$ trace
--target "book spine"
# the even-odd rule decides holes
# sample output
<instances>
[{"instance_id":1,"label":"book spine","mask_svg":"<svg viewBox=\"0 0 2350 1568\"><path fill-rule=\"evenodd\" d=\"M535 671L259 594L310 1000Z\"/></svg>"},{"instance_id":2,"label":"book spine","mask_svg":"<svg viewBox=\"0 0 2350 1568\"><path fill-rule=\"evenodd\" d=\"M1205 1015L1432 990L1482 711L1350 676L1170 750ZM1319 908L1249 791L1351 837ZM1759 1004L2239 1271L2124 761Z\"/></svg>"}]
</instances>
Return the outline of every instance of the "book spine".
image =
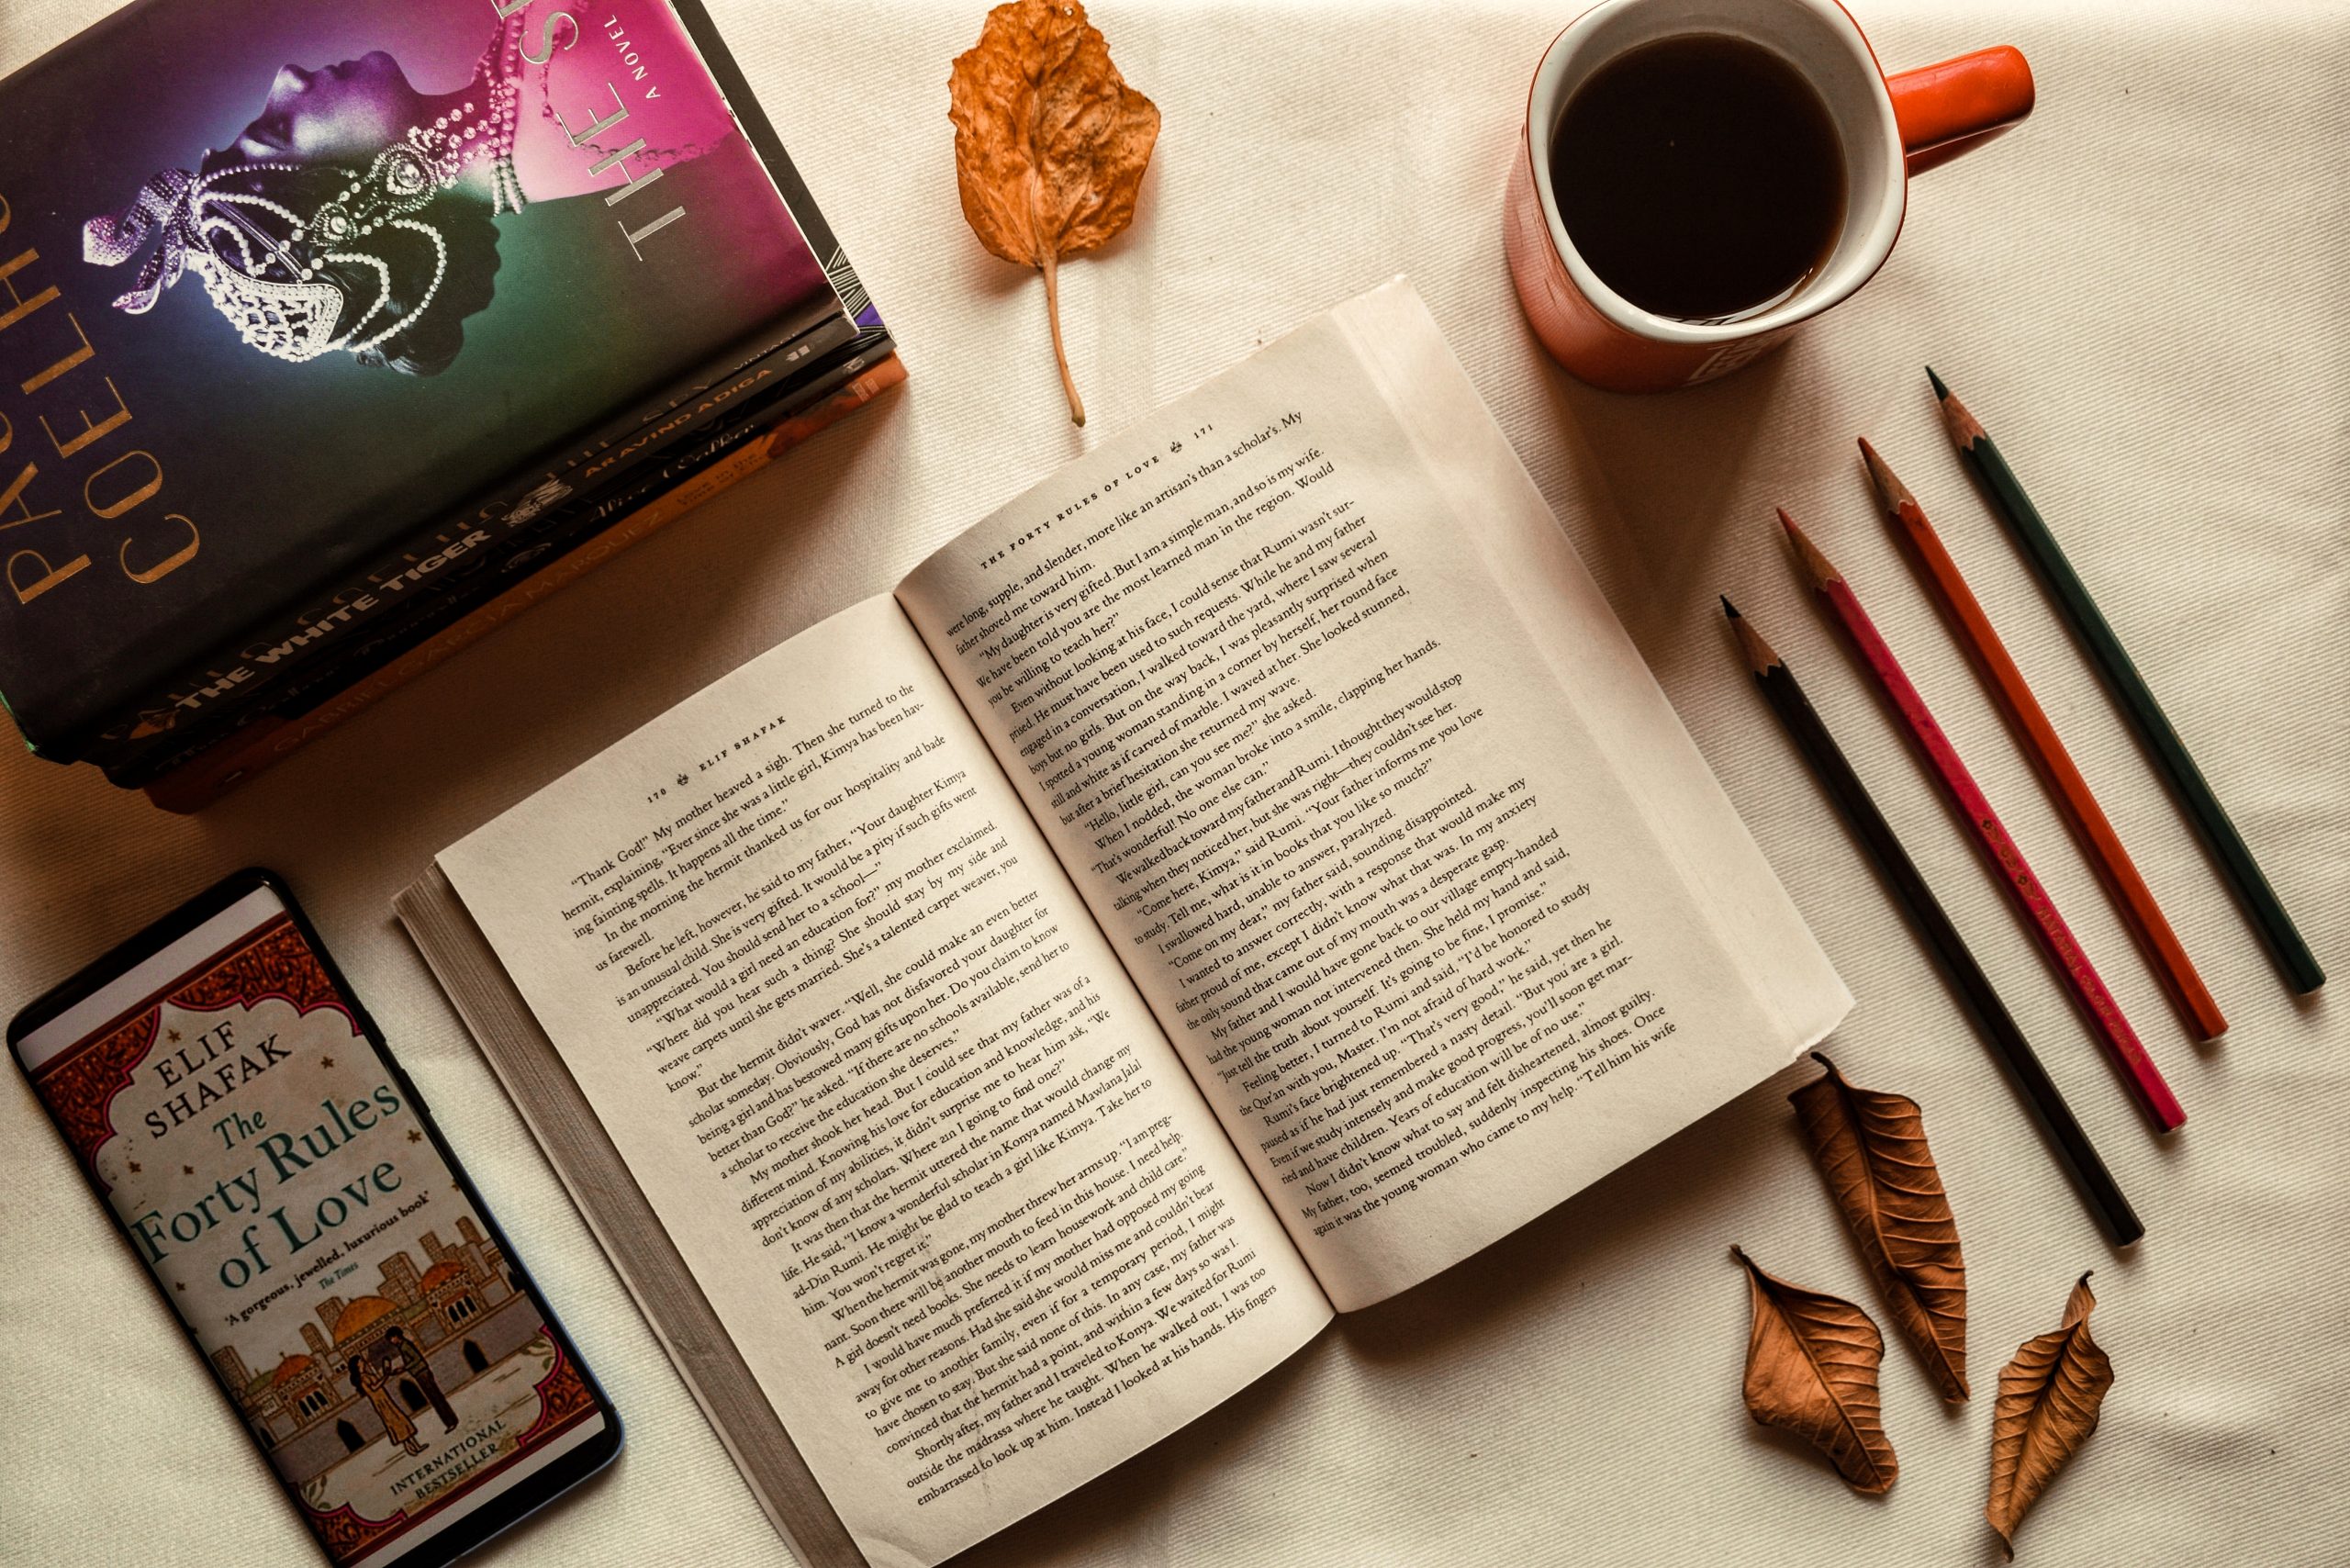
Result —
<instances>
[{"instance_id":1,"label":"book spine","mask_svg":"<svg viewBox=\"0 0 2350 1568\"><path fill-rule=\"evenodd\" d=\"M588 433L587 437L519 472L454 517L434 520L335 584L320 586L300 604L241 632L236 642L121 709L118 720L78 747L42 753L115 767L132 761L153 739L217 708L241 703L294 670L345 647L364 626L384 618L410 598L430 596L432 577L453 560L485 548L588 484L604 483L659 456L680 425L689 427L700 408L745 397L763 383L785 380L858 335L855 323L843 314L793 335L756 339L721 375L703 374Z\"/></svg>"},{"instance_id":2,"label":"book spine","mask_svg":"<svg viewBox=\"0 0 2350 1568\"><path fill-rule=\"evenodd\" d=\"M151 802L167 812L186 815L202 809L537 604L631 544L772 463L778 455L861 408L906 377L902 364L893 355L866 369L855 380L815 407L782 420L765 438L743 445L584 543L298 719L264 718L239 731L145 786Z\"/></svg>"},{"instance_id":3,"label":"book spine","mask_svg":"<svg viewBox=\"0 0 2350 1568\"><path fill-rule=\"evenodd\" d=\"M778 194L830 279L849 317L868 330L882 328L881 319L827 219L811 195L716 26L699 0L671 0L671 6L747 141L763 164Z\"/></svg>"},{"instance_id":4,"label":"book spine","mask_svg":"<svg viewBox=\"0 0 2350 1568\"><path fill-rule=\"evenodd\" d=\"M638 465L627 475L551 510L541 518L438 574L432 594L406 603L397 616L375 623L333 658L318 661L241 701L162 734L135 757L106 767L107 777L120 788L140 788L261 717L295 717L329 699L518 580L518 574L536 569L688 477L728 449L763 434L777 422L822 401L875 360L867 353L833 355L807 378L740 402L733 402L666 447L656 461Z\"/></svg>"}]
</instances>

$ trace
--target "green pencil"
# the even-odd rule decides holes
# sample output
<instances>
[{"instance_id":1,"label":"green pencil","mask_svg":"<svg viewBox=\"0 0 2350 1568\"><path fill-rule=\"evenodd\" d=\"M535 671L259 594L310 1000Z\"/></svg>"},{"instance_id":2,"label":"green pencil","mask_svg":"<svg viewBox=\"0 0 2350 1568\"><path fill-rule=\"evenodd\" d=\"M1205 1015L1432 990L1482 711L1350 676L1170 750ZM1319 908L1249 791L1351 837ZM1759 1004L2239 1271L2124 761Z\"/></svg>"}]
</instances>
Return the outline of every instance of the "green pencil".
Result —
<instances>
[{"instance_id":1,"label":"green pencil","mask_svg":"<svg viewBox=\"0 0 2350 1568\"><path fill-rule=\"evenodd\" d=\"M2305 993L2322 988L2326 978L2257 863L2135 666L1992 439L1930 366L1926 369L1953 444L2051 593L2055 597L2110 691L2155 759L2293 990Z\"/></svg>"}]
</instances>

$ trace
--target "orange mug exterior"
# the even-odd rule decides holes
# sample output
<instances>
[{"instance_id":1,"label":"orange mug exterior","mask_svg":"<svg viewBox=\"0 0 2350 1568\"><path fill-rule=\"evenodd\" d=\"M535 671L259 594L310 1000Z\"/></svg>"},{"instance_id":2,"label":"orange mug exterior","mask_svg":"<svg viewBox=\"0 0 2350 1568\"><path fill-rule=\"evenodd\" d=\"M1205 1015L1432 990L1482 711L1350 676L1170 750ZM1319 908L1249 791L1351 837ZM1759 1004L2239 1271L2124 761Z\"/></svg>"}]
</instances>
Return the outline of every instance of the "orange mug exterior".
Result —
<instances>
[{"instance_id":1,"label":"orange mug exterior","mask_svg":"<svg viewBox=\"0 0 2350 1568\"><path fill-rule=\"evenodd\" d=\"M1805 322L1798 321L1723 341L1697 343L1669 342L1642 335L1608 318L1574 283L1553 239L1535 181L1532 164L1533 114L1530 90L1528 114L1509 181L1505 222L1505 251L1520 303L1543 346L1565 369L1589 384L1617 392L1648 393L1695 385L1729 374L1777 347ZM1986 143L2031 113L2036 94L2028 62L2011 46L1998 46L1886 78L1905 153L1905 176L1928 170Z\"/></svg>"}]
</instances>

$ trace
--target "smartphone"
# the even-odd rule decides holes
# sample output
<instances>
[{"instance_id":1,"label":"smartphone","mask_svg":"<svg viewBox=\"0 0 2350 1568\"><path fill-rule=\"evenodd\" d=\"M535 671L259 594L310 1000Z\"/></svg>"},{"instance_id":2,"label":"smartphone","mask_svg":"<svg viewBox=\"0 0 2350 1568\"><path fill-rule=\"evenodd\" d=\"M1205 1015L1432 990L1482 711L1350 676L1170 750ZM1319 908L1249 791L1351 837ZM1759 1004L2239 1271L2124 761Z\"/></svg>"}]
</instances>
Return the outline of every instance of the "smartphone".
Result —
<instances>
[{"instance_id":1,"label":"smartphone","mask_svg":"<svg viewBox=\"0 0 2350 1568\"><path fill-rule=\"evenodd\" d=\"M428 1568L452 1561L608 1464L621 1444L621 1422L287 889L273 873L252 868L227 879L26 1008L10 1024L9 1044L68 1146L331 1562Z\"/></svg>"}]
</instances>

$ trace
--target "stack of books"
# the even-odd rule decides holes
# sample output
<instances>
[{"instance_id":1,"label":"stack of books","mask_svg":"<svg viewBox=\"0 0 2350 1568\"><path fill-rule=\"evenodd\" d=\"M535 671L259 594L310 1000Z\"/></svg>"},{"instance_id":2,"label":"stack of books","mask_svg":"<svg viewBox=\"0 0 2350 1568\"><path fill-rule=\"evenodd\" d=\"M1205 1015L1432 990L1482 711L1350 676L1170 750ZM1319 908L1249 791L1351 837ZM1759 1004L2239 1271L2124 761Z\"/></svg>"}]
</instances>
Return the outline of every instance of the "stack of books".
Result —
<instances>
[{"instance_id":1,"label":"stack of books","mask_svg":"<svg viewBox=\"0 0 2350 1568\"><path fill-rule=\"evenodd\" d=\"M0 696L37 756L94 765L173 810L196 808L902 377L887 330L696 0L621 0L588 12L555 0L140 0L0 85Z\"/></svg>"}]
</instances>

